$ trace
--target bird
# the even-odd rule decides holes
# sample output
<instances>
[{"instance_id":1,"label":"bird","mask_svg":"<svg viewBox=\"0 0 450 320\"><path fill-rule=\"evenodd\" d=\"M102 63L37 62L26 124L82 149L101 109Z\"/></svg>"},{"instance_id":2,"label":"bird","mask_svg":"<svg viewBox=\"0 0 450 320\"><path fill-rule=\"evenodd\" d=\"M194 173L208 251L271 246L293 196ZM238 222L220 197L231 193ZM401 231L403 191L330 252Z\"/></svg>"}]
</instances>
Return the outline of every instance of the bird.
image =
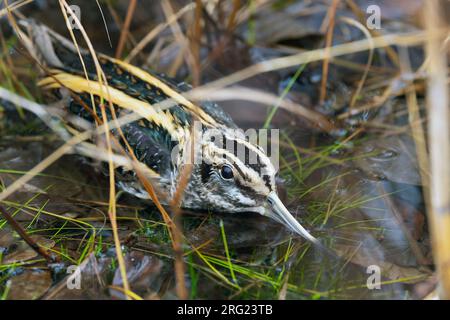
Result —
<instances>
[{"instance_id":1,"label":"bird","mask_svg":"<svg viewBox=\"0 0 450 320\"><path fill-rule=\"evenodd\" d=\"M309 233L294 217L279 198L276 181L277 171L263 148L246 138L230 116L216 103L209 101L195 103L187 99L182 93L191 90L191 86L160 73L138 67L124 61L96 52L97 59L93 58L91 51L75 46L73 42L40 23L30 19L19 21L24 30L20 32L20 37L29 53L45 69L45 74L38 84L42 89L56 91L67 90L72 93L65 106L70 113L90 122L102 117L99 106L104 99L114 107L107 114L108 119L128 114L137 113L141 118L121 126L121 132L135 156L152 174L157 185L167 196L161 202L167 205L175 195L183 170L188 162L195 156L180 205L183 209L225 213L257 213L285 226L292 232L304 238L315 245L322 246L320 241ZM118 187L138 198L152 200L132 169L119 166L115 170ZM169 99L175 103L169 108L158 108L154 106ZM98 66L105 75L106 84L99 85ZM92 106L92 110L87 110L85 105ZM119 135L118 130L113 130L115 135Z\"/></svg>"}]
</instances>

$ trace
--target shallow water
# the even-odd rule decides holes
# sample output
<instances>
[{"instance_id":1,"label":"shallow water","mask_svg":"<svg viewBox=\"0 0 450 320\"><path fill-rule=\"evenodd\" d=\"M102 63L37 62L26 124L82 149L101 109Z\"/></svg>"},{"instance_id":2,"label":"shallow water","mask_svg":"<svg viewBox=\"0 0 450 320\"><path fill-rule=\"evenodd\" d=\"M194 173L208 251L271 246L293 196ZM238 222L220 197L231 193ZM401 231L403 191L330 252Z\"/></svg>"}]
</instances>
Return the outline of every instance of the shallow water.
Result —
<instances>
[{"instance_id":1,"label":"shallow water","mask_svg":"<svg viewBox=\"0 0 450 320\"><path fill-rule=\"evenodd\" d=\"M296 237L292 238L285 228L272 221L254 214L186 214L184 220L184 230L189 245L185 249L188 253L191 245L201 249L201 253L231 282L232 277L227 264L220 224L222 220L228 248L235 268L236 287L225 283L194 253L186 257L189 288L196 298L278 298L281 293L286 299L319 298L391 298L402 299L414 296L414 284L429 278L430 272L427 267L430 263L428 239L424 226L423 204L410 201L420 199L420 189L414 185L384 180L376 180L355 165L346 164L317 170L300 185L286 174L287 206L310 231L337 254L338 258L331 257ZM17 220L29 226L30 232L51 243L54 250L65 250L68 256L78 260L84 248L86 239L96 230L96 242L102 241L101 251L91 255L83 275L82 290L68 290L64 285L66 280L64 268L74 263L66 260L59 271L42 262L27 264L39 257L17 238L13 241L2 238L3 258L2 278L13 280L12 285L35 276L41 279L43 273L52 275L52 288L48 290L48 280L43 286L29 290L43 290L49 298L121 298L121 293L108 288L108 284L121 286L120 276L113 261L115 256L111 235L106 219L107 180L76 156L66 156L45 172L46 176L34 178L25 189L8 199L9 207L18 209ZM118 211L119 221L121 238L125 243L126 258L131 285L134 292L144 297L175 298L174 288L173 258L167 232L158 223L162 222L158 212L128 195L120 198ZM41 141L21 144L2 143L0 154L1 179L7 186L20 175L16 172L28 170L53 149ZM380 290L367 290L368 269L379 267L383 283ZM84 228L78 224L67 223L66 218L89 222L90 228ZM7 268L3 265L19 262L19 266ZM13 291L12 299L22 297L17 291ZM287 280L287 291L283 292L283 283ZM411 251L411 241L418 247ZM396 145L390 144L390 154ZM318 184L318 188L306 192ZM416 257L418 249L422 256Z\"/></svg>"}]
</instances>

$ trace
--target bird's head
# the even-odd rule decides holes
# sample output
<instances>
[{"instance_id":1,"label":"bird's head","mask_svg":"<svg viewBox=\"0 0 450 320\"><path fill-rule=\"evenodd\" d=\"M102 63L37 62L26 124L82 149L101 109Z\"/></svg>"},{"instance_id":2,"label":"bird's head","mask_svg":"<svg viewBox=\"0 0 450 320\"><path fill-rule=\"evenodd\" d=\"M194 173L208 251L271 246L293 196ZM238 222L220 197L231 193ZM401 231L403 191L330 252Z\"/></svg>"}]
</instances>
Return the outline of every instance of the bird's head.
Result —
<instances>
[{"instance_id":1,"label":"bird's head","mask_svg":"<svg viewBox=\"0 0 450 320\"><path fill-rule=\"evenodd\" d=\"M186 198L192 203L186 203L186 207L198 208L206 210L234 213L239 212L255 212L273 219L285 225L292 231L312 242L317 243L316 239L307 232L291 214L278 197L275 180L277 172L270 159L262 148L255 143L250 142L245 136L224 130L218 130L202 135L199 152L202 158L195 161L189 190L190 196Z\"/></svg>"}]
</instances>

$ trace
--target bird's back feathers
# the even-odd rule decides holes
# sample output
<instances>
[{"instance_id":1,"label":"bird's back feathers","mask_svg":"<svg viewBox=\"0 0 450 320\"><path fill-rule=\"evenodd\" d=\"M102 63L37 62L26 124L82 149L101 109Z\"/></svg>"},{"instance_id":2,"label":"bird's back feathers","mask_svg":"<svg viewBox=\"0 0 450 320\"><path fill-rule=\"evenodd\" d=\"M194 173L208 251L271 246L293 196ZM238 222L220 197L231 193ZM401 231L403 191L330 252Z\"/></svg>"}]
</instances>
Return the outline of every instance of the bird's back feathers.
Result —
<instances>
[{"instance_id":1,"label":"bird's back feathers","mask_svg":"<svg viewBox=\"0 0 450 320\"><path fill-rule=\"evenodd\" d=\"M191 90L191 86L155 72L141 69L103 54L96 54L97 61L106 79L106 83L99 82L99 71L91 52L75 45L70 41L47 27L32 20L21 20L20 25L27 29L20 35L30 54L44 67L44 78L38 83L45 89L58 89L65 87L77 95L78 99L70 99L67 107L70 112L91 122L102 118L99 106L102 101L112 102L117 117L130 112L135 112L142 116L141 120L125 125L122 129L125 137L139 160L160 175L166 175L170 170L170 152L176 144L184 141L189 133L193 120L199 120L205 127L216 127L237 128L231 118L215 103L207 101L197 105L186 99L181 93ZM164 111L154 106L170 99L176 101ZM106 107L108 121L112 117Z\"/></svg>"}]
</instances>

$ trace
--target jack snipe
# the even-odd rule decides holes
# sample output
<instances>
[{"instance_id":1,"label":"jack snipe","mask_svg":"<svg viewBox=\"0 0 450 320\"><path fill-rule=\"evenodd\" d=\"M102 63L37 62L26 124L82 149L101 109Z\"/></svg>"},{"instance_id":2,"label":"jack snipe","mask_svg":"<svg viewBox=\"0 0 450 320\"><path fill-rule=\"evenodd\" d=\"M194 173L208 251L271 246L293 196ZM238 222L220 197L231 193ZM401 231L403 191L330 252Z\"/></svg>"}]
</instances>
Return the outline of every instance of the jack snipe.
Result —
<instances>
[{"instance_id":1,"label":"jack snipe","mask_svg":"<svg viewBox=\"0 0 450 320\"><path fill-rule=\"evenodd\" d=\"M201 154L200 161L194 161L193 168L182 201L181 207L192 210L207 210L219 212L255 212L274 219L315 244L321 245L314 237L310 235L290 213L278 197L275 182L276 170L262 148L249 142L244 136L236 133L236 126L230 117L215 103L207 102L197 105L186 99L181 93L191 88L184 83L178 83L168 77L138 68L127 63L98 53L100 66L106 76L107 85L99 85L95 61L87 50L80 49L80 54L72 42L44 26L29 20L20 22L28 31L22 35L25 45L32 56L45 66L46 76L39 84L45 89L67 89L80 99L69 98L68 111L94 123L96 116L101 118L99 105L103 98L112 103L117 117L132 112L142 115L142 119L122 126L122 131L138 160L147 166L156 178L159 188L167 193L166 204L173 198L183 168L187 161L191 143L195 145L195 156ZM149 198L148 194L140 184L134 172L118 167L117 172L118 184L123 190L141 198ZM201 125L200 133L213 129L215 138L219 137L222 143L218 143L207 134L202 134L194 141L192 126L197 120ZM152 105L171 98L176 104L165 110L156 108ZM244 150L245 157L239 157L237 150ZM86 110L86 105L91 107L91 111ZM231 150L223 145L232 145ZM257 159L252 163L246 160Z\"/></svg>"}]
</instances>

